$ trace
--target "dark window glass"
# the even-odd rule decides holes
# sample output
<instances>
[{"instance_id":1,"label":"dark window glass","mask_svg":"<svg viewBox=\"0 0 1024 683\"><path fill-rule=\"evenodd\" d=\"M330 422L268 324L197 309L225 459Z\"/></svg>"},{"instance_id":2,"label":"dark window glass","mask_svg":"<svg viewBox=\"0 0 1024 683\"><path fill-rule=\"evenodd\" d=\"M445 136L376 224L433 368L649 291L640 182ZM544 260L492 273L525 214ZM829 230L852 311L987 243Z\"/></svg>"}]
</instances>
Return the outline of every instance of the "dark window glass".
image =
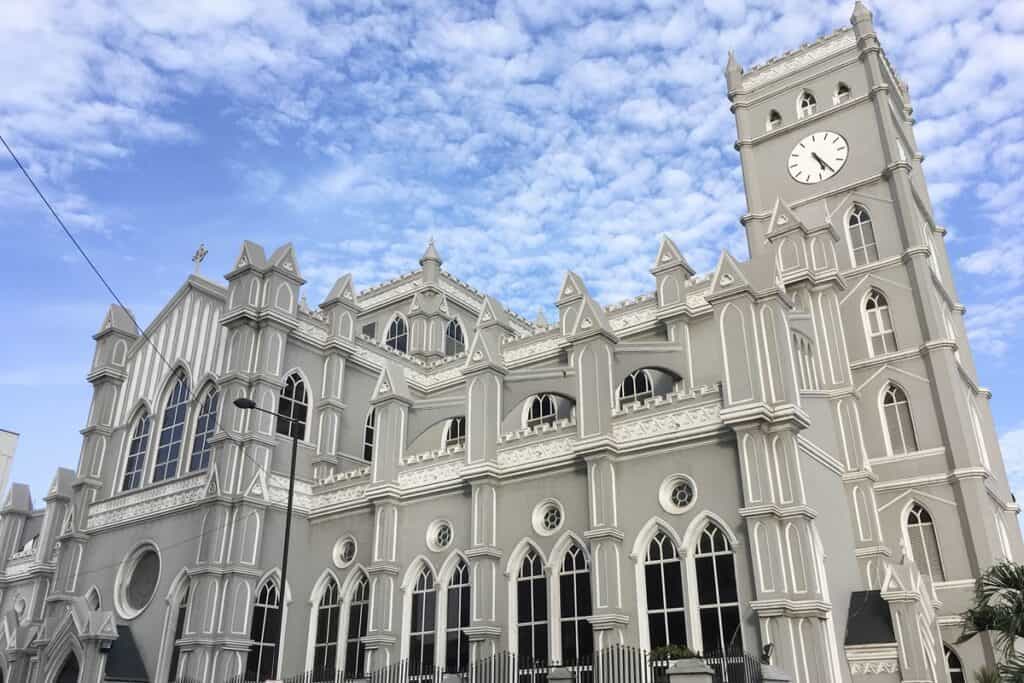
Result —
<instances>
[{"instance_id":1,"label":"dark window glass","mask_svg":"<svg viewBox=\"0 0 1024 683\"><path fill-rule=\"evenodd\" d=\"M262 680L275 677L275 654L280 631L280 604L278 587L274 581L269 580L260 587L254 605L250 638L253 642L248 653L246 668L246 678Z\"/></svg>"},{"instance_id":2,"label":"dark window glass","mask_svg":"<svg viewBox=\"0 0 1024 683\"><path fill-rule=\"evenodd\" d=\"M190 590L190 586L186 586L181 595L178 606L175 623L170 662L168 668L168 683L173 683L177 680L181 648L178 641L183 637L188 605Z\"/></svg>"},{"instance_id":3,"label":"dark window glass","mask_svg":"<svg viewBox=\"0 0 1024 683\"><path fill-rule=\"evenodd\" d=\"M465 445L466 431L465 417L458 416L451 419L447 424L444 442L446 447L460 447Z\"/></svg>"},{"instance_id":4,"label":"dark window glass","mask_svg":"<svg viewBox=\"0 0 1024 683\"><path fill-rule=\"evenodd\" d=\"M286 380L279 397L278 414L292 419L288 420L278 417L276 428L277 433L304 439L306 435L306 424L308 408L308 395L303 379L297 374L291 374Z\"/></svg>"},{"instance_id":5,"label":"dark window glass","mask_svg":"<svg viewBox=\"0 0 1024 683\"><path fill-rule=\"evenodd\" d=\"M446 671L450 673L461 673L468 670L469 652L469 640L464 630L470 625L469 612L470 598L469 567L464 561L460 561L456 568L448 585L447 594L445 662Z\"/></svg>"},{"instance_id":6,"label":"dark window glass","mask_svg":"<svg viewBox=\"0 0 1024 683\"><path fill-rule=\"evenodd\" d=\"M682 575L682 566L675 546L665 533L658 532L649 544L645 562L645 587L651 644L652 648L667 644L687 645L686 640Z\"/></svg>"},{"instance_id":7,"label":"dark window glass","mask_svg":"<svg viewBox=\"0 0 1024 683\"><path fill-rule=\"evenodd\" d=\"M365 646L362 640L366 637L368 628L369 586L367 578L363 575L355 588L349 610L349 615L346 644L345 671L346 676L359 679L365 675Z\"/></svg>"},{"instance_id":8,"label":"dark window glass","mask_svg":"<svg viewBox=\"0 0 1024 683\"><path fill-rule=\"evenodd\" d=\"M329 579L328 584L324 587L317 611L316 633L314 647L313 667L316 672L332 672L336 667L340 610L340 599L338 585L333 579Z\"/></svg>"},{"instance_id":9,"label":"dark window glass","mask_svg":"<svg viewBox=\"0 0 1024 683\"><path fill-rule=\"evenodd\" d=\"M435 633L436 625L436 593L434 577L429 568L423 567L416 582L412 596L412 616L410 626L409 670L413 680L421 680L420 676L427 676L433 672L434 666Z\"/></svg>"},{"instance_id":10,"label":"dark window glass","mask_svg":"<svg viewBox=\"0 0 1024 683\"><path fill-rule=\"evenodd\" d=\"M445 356L452 356L463 352L465 348L465 338L461 326L458 321L453 319L448 324L446 328L445 339Z\"/></svg>"},{"instance_id":11,"label":"dark window glass","mask_svg":"<svg viewBox=\"0 0 1024 683\"><path fill-rule=\"evenodd\" d=\"M720 652L728 650L743 649L735 575L734 555L730 543L722 530L714 524L708 524L704 529L695 549L695 558L703 647L704 652Z\"/></svg>"},{"instance_id":12,"label":"dark window glass","mask_svg":"<svg viewBox=\"0 0 1024 683\"><path fill-rule=\"evenodd\" d=\"M375 409L371 409L367 415L364 427L363 450L363 457L365 461L372 461L373 457L376 426L376 418Z\"/></svg>"},{"instance_id":13,"label":"dark window glass","mask_svg":"<svg viewBox=\"0 0 1024 683\"><path fill-rule=\"evenodd\" d=\"M145 464L146 455L151 426L151 420L149 414L144 414L138 418L129 447L129 453L126 461L122 489L129 490L136 488L141 485Z\"/></svg>"},{"instance_id":14,"label":"dark window glass","mask_svg":"<svg viewBox=\"0 0 1024 683\"><path fill-rule=\"evenodd\" d=\"M158 443L158 447L152 481L157 482L176 476L183 442L189 396L188 383L183 375L178 377L166 403Z\"/></svg>"},{"instance_id":15,"label":"dark window glass","mask_svg":"<svg viewBox=\"0 0 1024 683\"><path fill-rule=\"evenodd\" d=\"M406 321L402 318L397 316L390 322L385 340L385 345L390 348L405 353L408 349L408 335Z\"/></svg>"},{"instance_id":16,"label":"dark window glass","mask_svg":"<svg viewBox=\"0 0 1024 683\"><path fill-rule=\"evenodd\" d=\"M519 648L519 656L523 662L546 661L548 654L547 644L548 633L547 582L539 556L532 550L527 553L522 562L517 580Z\"/></svg>"},{"instance_id":17,"label":"dark window glass","mask_svg":"<svg viewBox=\"0 0 1024 683\"><path fill-rule=\"evenodd\" d=\"M574 544L566 551L559 579L561 611L562 663L573 663L592 654L592 628L588 620L591 615L590 606L590 571L587 558L581 546Z\"/></svg>"},{"instance_id":18,"label":"dark window glass","mask_svg":"<svg viewBox=\"0 0 1024 683\"><path fill-rule=\"evenodd\" d=\"M372 338L376 338L376 322L365 324L362 328L362 334L367 337Z\"/></svg>"},{"instance_id":19,"label":"dark window glass","mask_svg":"<svg viewBox=\"0 0 1024 683\"><path fill-rule=\"evenodd\" d=\"M154 593L159 575L160 567L159 557L155 551L148 549L142 551L135 563L130 576L125 596L128 606L134 610L141 610L148 604Z\"/></svg>"},{"instance_id":20,"label":"dark window glass","mask_svg":"<svg viewBox=\"0 0 1024 683\"><path fill-rule=\"evenodd\" d=\"M189 471L197 471L207 468L213 448L209 441L216 432L219 397L219 392L212 390L205 397L196 421L196 427L192 450L189 463Z\"/></svg>"}]
</instances>

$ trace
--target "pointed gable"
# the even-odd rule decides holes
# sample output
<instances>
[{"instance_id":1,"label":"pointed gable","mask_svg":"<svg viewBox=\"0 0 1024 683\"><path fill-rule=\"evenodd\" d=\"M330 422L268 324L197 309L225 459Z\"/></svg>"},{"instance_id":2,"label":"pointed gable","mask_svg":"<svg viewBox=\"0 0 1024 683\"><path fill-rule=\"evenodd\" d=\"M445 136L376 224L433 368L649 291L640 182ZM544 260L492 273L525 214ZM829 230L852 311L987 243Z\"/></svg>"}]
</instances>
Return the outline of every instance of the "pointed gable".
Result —
<instances>
[{"instance_id":1,"label":"pointed gable","mask_svg":"<svg viewBox=\"0 0 1024 683\"><path fill-rule=\"evenodd\" d=\"M346 273L338 279L321 305L326 306L336 303L344 303L355 306L355 292L352 277L350 273Z\"/></svg>"},{"instance_id":2,"label":"pointed gable","mask_svg":"<svg viewBox=\"0 0 1024 683\"><path fill-rule=\"evenodd\" d=\"M579 275L572 271L567 271L559 291L559 296L556 302L559 305L578 300L587 293L587 289Z\"/></svg>"},{"instance_id":3,"label":"pointed gable","mask_svg":"<svg viewBox=\"0 0 1024 683\"><path fill-rule=\"evenodd\" d=\"M466 361L464 365L464 370L473 370L484 366L503 369L504 365L504 359L499 348L491 348L497 345L494 339L488 340L491 335L484 333L475 335L466 356Z\"/></svg>"},{"instance_id":4,"label":"pointed gable","mask_svg":"<svg viewBox=\"0 0 1024 683\"><path fill-rule=\"evenodd\" d=\"M750 285L740 265L728 251L723 250L713 275L711 285L708 296L713 296L717 294L750 289Z\"/></svg>"},{"instance_id":5,"label":"pointed gable","mask_svg":"<svg viewBox=\"0 0 1024 683\"><path fill-rule=\"evenodd\" d=\"M136 327L132 315L128 310L117 304L112 304L108 309L100 329L96 336L102 335L108 332L114 331L129 335L133 337L137 335Z\"/></svg>"},{"instance_id":6,"label":"pointed gable","mask_svg":"<svg viewBox=\"0 0 1024 683\"><path fill-rule=\"evenodd\" d=\"M674 268L680 268L685 272L687 277L691 277L695 275L695 271L688 263L674 242L667 235L662 237L657 256L650 272L655 275Z\"/></svg>"},{"instance_id":7,"label":"pointed gable","mask_svg":"<svg viewBox=\"0 0 1024 683\"><path fill-rule=\"evenodd\" d=\"M277 248L270 257L270 265L272 268L279 269L293 278L297 280L303 280L299 270L293 246L290 242Z\"/></svg>"},{"instance_id":8,"label":"pointed gable","mask_svg":"<svg viewBox=\"0 0 1024 683\"><path fill-rule=\"evenodd\" d=\"M240 253L235 263L234 270L250 267L258 270L266 267L266 259L263 247L246 239L242 245Z\"/></svg>"},{"instance_id":9,"label":"pointed gable","mask_svg":"<svg viewBox=\"0 0 1024 683\"><path fill-rule=\"evenodd\" d=\"M799 229L806 232L806 228L803 222L796 213L793 208L780 198L777 198L773 208L768 231L765 236L770 240L774 237Z\"/></svg>"},{"instance_id":10,"label":"pointed gable","mask_svg":"<svg viewBox=\"0 0 1024 683\"><path fill-rule=\"evenodd\" d=\"M10 488L3 507L7 510L14 510L24 512L32 512L32 501L29 487L25 484L19 483L13 483Z\"/></svg>"},{"instance_id":11,"label":"pointed gable","mask_svg":"<svg viewBox=\"0 0 1024 683\"><path fill-rule=\"evenodd\" d=\"M586 336L595 333L603 333L609 336L613 336L612 329L602 306L587 293L584 297L572 331L572 337Z\"/></svg>"},{"instance_id":12,"label":"pointed gable","mask_svg":"<svg viewBox=\"0 0 1024 683\"><path fill-rule=\"evenodd\" d=\"M411 403L411 400L403 369L394 363L385 363L379 375L370 402L374 404L387 400L396 398Z\"/></svg>"},{"instance_id":13,"label":"pointed gable","mask_svg":"<svg viewBox=\"0 0 1024 683\"><path fill-rule=\"evenodd\" d=\"M480 328L496 324L506 327L508 327L509 317L507 312L496 299L489 295L485 295L483 303L477 321L477 327Z\"/></svg>"},{"instance_id":14,"label":"pointed gable","mask_svg":"<svg viewBox=\"0 0 1024 683\"><path fill-rule=\"evenodd\" d=\"M57 497L66 499L70 499L72 492L72 484L76 476L75 471L67 468L58 468L49 488L47 494L46 499L48 500L53 497Z\"/></svg>"}]
</instances>

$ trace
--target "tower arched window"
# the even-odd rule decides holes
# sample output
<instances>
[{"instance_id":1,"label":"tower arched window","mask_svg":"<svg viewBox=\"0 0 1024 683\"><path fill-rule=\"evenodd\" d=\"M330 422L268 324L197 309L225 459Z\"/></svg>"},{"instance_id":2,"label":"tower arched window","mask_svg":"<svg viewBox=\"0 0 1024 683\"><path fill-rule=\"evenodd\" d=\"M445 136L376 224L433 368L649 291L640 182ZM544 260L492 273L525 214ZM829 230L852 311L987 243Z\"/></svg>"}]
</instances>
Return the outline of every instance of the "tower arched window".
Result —
<instances>
[{"instance_id":1,"label":"tower arched window","mask_svg":"<svg viewBox=\"0 0 1024 683\"><path fill-rule=\"evenodd\" d=\"M782 126L783 120L781 114L776 110L772 109L769 114L766 125L766 130L770 132L777 129Z\"/></svg>"},{"instance_id":2,"label":"tower arched window","mask_svg":"<svg viewBox=\"0 0 1024 683\"><path fill-rule=\"evenodd\" d=\"M733 550L724 532L716 524L708 524L699 538L694 556L700 620L704 652L732 652L741 651L743 646Z\"/></svg>"},{"instance_id":3,"label":"tower arched window","mask_svg":"<svg viewBox=\"0 0 1024 683\"><path fill-rule=\"evenodd\" d=\"M407 352L408 348L408 332L406 320L400 316L396 315L389 324L385 338L385 346L394 350L402 352Z\"/></svg>"},{"instance_id":4,"label":"tower arched window","mask_svg":"<svg viewBox=\"0 0 1024 683\"><path fill-rule=\"evenodd\" d=\"M412 594L410 625L409 658L410 681L433 680L435 653L436 623L436 590L434 577L429 567L424 566L418 576Z\"/></svg>"},{"instance_id":5,"label":"tower arched window","mask_svg":"<svg viewBox=\"0 0 1024 683\"><path fill-rule=\"evenodd\" d=\"M446 595L445 654L445 672L450 673L463 673L468 671L469 655L469 640L466 630L470 625L471 594L469 569L465 560L460 560L454 571L448 584Z\"/></svg>"},{"instance_id":6,"label":"tower arched window","mask_svg":"<svg viewBox=\"0 0 1024 683\"><path fill-rule=\"evenodd\" d=\"M897 347L890 310L886 297L879 290L871 290L865 301L864 308L865 322L869 337L871 354L875 356L895 352Z\"/></svg>"},{"instance_id":7,"label":"tower arched window","mask_svg":"<svg viewBox=\"0 0 1024 683\"><path fill-rule=\"evenodd\" d=\"M451 356L456 355L465 351L465 337L461 326L458 320L452 319L447 323L445 334L445 356Z\"/></svg>"},{"instance_id":8,"label":"tower arched window","mask_svg":"<svg viewBox=\"0 0 1024 683\"><path fill-rule=\"evenodd\" d=\"M574 542L565 553L559 575L561 654L563 664L573 664L581 661L593 654L593 634L589 619L592 614L589 562L582 548Z\"/></svg>"},{"instance_id":9,"label":"tower arched window","mask_svg":"<svg viewBox=\"0 0 1024 683\"><path fill-rule=\"evenodd\" d=\"M189 396L188 380L180 373L168 397L163 414L153 475L153 481L158 482L176 476L183 442Z\"/></svg>"},{"instance_id":10,"label":"tower arched window","mask_svg":"<svg viewBox=\"0 0 1024 683\"><path fill-rule=\"evenodd\" d=\"M362 451L363 459L368 462L373 460L374 449L376 428L376 413L373 407L368 412L364 426L363 447Z\"/></svg>"},{"instance_id":11,"label":"tower arched window","mask_svg":"<svg viewBox=\"0 0 1024 683\"><path fill-rule=\"evenodd\" d=\"M671 644L685 646L687 642L685 622L684 592L682 566L677 547L665 533L659 531L650 542L645 558L645 582L648 624L651 649Z\"/></svg>"},{"instance_id":12,"label":"tower arched window","mask_svg":"<svg viewBox=\"0 0 1024 683\"><path fill-rule=\"evenodd\" d=\"M910 509L906 522L906 527L911 555L921 572L929 575L933 583L945 580L941 559L939 555L937 538L933 522L929 512L919 504L914 503Z\"/></svg>"},{"instance_id":13,"label":"tower arched window","mask_svg":"<svg viewBox=\"0 0 1024 683\"><path fill-rule=\"evenodd\" d=\"M126 460L122 486L122 490L130 490L139 487L142 483L146 457L151 429L152 420L148 413L144 413L137 418L130 442L128 455Z\"/></svg>"},{"instance_id":14,"label":"tower arched window","mask_svg":"<svg viewBox=\"0 0 1024 683\"><path fill-rule=\"evenodd\" d=\"M516 581L517 597L517 620L518 654L524 665L528 666L532 663L546 662L548 658L549 628L548 621L547 582L540 557L535 551L529 550L523 558Z\"/></svg>"},{"instance_id":15,"label":"tower arched window","mask_svg":"<svg viewBox=\"0 0 1024 683\"><path fill-rule=\"evenodd\" d=\"M298 373L293 373L286 378L285 384L280 393L278 404L278 414L292 419L288 420L278 417L276 427L276 432L287 436L294 436L300 439L304 439L306 435L306 426L309 404L308 392L303 379Z\"/></svg>"},{"instance_id":16,"label":"tower arched window","mask_svg":"<svg viewBox=\"0 0 1024 683\"><path fill-rule=\"evenodd\" d=\"M859 205L855 205L848 216L848 231L854 265L861 266L878 260L878 251L872 221L870 215L866 209Z\"/></svg>"},{"instance_id":17,"label":"tower arched window","mask_svg":"<svg viewBox=\"0 0 1024 683\"><path fill-rule=\"evenodd\" d=\"M816 99L812 93L808 91L804 91L800 96L798 102L798 118L802 118L816 114Z\"/></svg>"},{"instance_id":18,"label":"tower arched window","mask_svg":"<svg viewBox=\"0 0 1024 683\"><path fill-rule=\"evenodd\" d=\"M313 671L321 673L333 672L336 666L338 649L339 620L341 608L339 590L337 583L333 578L329 578L321 594L317 608L315 637L313 652Z\"/></svg>"},{"instance_id":19,"label":"tower arched window","mask_svg":"<svg viewBox=\"0 0 1024 683\"><path fill-rule=\"evenodd\" d=\"M966 680L962 664L958 656L948 645L944 645L944 650L946 667L951 683L966 683Z\"/></svg>"},{"instance_id":20,"label":"tower arched window","mask_svg":"<svg viewBox=\"0 0 1024 683\"><path fill-rule=\"evenodd\" d=\"M247 680L263 680L275 678L276 652L281 629L281 602L279 588L274 579L269 578L259 587L253 608L250 635L252 641L247 658L245 675Z\"/></svg>"},{"instance_id":21,"label":"tower arched window","mask_svg":"<svg viewBox=\"0 0 1024 683\"><path fill-rule=\"evenodd\" d=\"M851 91L848 85L842 82L840 82L837 86L834 98L834 104L840 104L851 99Z\"/></svg>"},{"instance_id":22,"label":"tower arched window","mask_svg":"<svg viewBox=\"0 0 1024 683\"><path fill-rule=\"evenodd\" d=\"M183 637L185 624L189 602L190 591L191 587L188 581L181 591L176 610L170 660L168 670L168 681L173 682L178 680L181 649L179 642Z\"/></svg>"},{"instance_id":23,"label":"tower arched window","mask_svg":"<svg viewBox=\"0 0 1024 683\"><path fill-rule=\"evenodd\" d=\"M445 428L444 445L447 448L464 446L466 438L466 425L464 416L458 416L449 420Z\"/></svg>"},{"instance_id":24,"label":"tower arched window","mask_svg":"<svg viewBox=\"0 0 1024 683\"><path fill-rule=\"evenodd\" d=\"M365 657L366 653L364 641L368 631L369 605L369 583L366 575L361 575L353 591L348 613L348 624L346 638L345 667L345 676L352 678L363 678L365 674Z\"/></svg>"},{"instance_id":25,"label":"tower arched window","mask_svg":"<svg viewBox=\"0 0 1024 683\"><path fill-rule=\"evenodd\" d=\"M531 428L539 425L548 424L553 424L557 417L557 406L554 397L548 394L541 394L532 398L529 407L527 415L526 426Z\"/></svg>"},{"instance_id":26,"label":"tower arched window","mask_svg":"<svg viewBox=\"0 0 1024 683\"><path fill-rule=\"evenodd\" d=\"M918 447L908 399L903 389L895 384L889 384L884 391L882 401L884 415L891 455L903 455L917 451Z\"/></svg>"},{"instance_id":27,"label":"tower arched window","mask_svg":"<svg viewBox=\"0 0 1024 683\"><path fill-rule=\"evenodd\" d=\"M215 433L217 426L218 407L220 395L216 389L211 389L204 398L197 418L192 450L189 462L189 472L207 469L213 448L210 440Z\"/></svg>"},{"instance_id":28,"label":"tower arched window","mask_svg":"<svg viewBox=\"0 0 1024 683\"><path fill-rule=\"evenodd\" d=\"M641 402L653 396L653 380L649 371L645 369L641 369L629 373L624 379L618 390L620 408L635 402Z\"/></svg>"}]
</instances>

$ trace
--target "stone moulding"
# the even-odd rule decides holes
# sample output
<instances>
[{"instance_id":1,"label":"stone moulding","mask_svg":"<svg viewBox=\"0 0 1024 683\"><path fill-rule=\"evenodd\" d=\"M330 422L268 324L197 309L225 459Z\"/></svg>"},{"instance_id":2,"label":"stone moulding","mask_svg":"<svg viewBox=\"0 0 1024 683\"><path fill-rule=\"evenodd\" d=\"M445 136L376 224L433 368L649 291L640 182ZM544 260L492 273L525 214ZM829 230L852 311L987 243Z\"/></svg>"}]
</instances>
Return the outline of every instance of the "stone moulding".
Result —
<instances>
[{"instance_id":1,"label":"stone moulding","mask_svg":"<svg viewBox=\"0 0 1024 683\"><path fill-rule=\"evenodd\" d=\"M856 46L856 37L852 30L844 30L817 43L789 53L770 62L762 67L756 67L744 75L742 82L744 89L752 89L784 77L807 66L818 63L822 60L845 49Z\"/></svg>"},{"instance_id":2,"label":"stone moulding","mask_svg":"<svg viewBox=\"0 0 1024 683\"><path fill-rule=\"evenodd\" d=\"M720 423L720 405L716 402L696 406L677 411L657 413L638 419L620 422L613 425L612 432L614 439L620 443L624 443L684 432L697 428L714 425Z\"/></svg>"},{"instance_id":3,"label":"stone moulding","mask_svg":"<svg viewBox=\"0 0 1024 683\"><path fill-rule=\"evenodd\" d=\"M398 483L401 488L414 488L422 486L431 485L457 480L464 464L461 460L454 462L448 462L438 465L399 472Z\"/></svg>"},{"instance_id":4,"label":"stone moulding","mask_svg":"<svg viewBox=\"0 0 1024 683\"><path fill-rule=\"evenodd\" d=\"M565 436L560 438L551 439L501 451L497 455L498 465L503 468L512 468L544 460L548 460L567 455L572 453L572 437Z\"/></svg>"},{"instance_id":5,"label":"stone moulding","mask_svg":"<svg viewBox=\"0 0 1024 683\"><path fill-rule=\"evenodd\" d=\"M194 476L175 480L162 486L145 488L128 494L115 497L92 505L89 510L87 528L91 530L166 512L196 501L203 497L207 478L203 476Z\"/></svg>"},{"instance_id":6,"label":"stone moulding","mask_svg":"<svg viewBox=\"0 0 1024 683\"><path fill-rule=\"evenodd\" d=\"M506 364L510 365L518 361L528 358L534 358L541 355L555 350L559 347L562 340L561 336L553 336L541 339L533 343L508 349L503 352L503 357Z\"/></svg>"}]
</instances>

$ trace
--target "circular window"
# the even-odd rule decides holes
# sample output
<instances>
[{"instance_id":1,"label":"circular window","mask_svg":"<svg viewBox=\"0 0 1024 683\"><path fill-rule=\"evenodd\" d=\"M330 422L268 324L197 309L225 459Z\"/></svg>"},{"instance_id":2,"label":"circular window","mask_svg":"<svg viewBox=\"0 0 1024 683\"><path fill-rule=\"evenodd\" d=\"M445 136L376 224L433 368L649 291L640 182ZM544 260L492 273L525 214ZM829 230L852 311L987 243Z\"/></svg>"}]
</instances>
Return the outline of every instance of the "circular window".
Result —
<instances>
[{"instance_id":1,"label":"circular window","mask_svg":"<svg viewBox=\"0 0 1024 683\"><path fill-rule=\"evenodd\" d=\"M659 491L659 500L663 508L668 512L674 514L679 514L690 508L696 500L697 490L694 481L688 476L681 474L676 474L667 478L662 484Z\"/></svg>"},{"instance_id":2,"label":"circular window","mask_svg":"<svg viewBox=\"0 0 1024 683\"><path fill-rule=\"evenodd\" d=\"M427 535L427 544L430 549L434 551L440 551L448 547L452 542L454 535L452 524L446 520L436 520L428 526Z\"/></svg>"},{"instance_id":3,"label":"circular window","mask_svg":"<svg viewBox=\"0 0 1024 683\"><path fill-rule=\"evenodd\" d=\"M559 501L552 499L548 499L538 504L533 513L533 525L536 532L542 535L551 535L560 529L563 523L565 516L564 508Z\"/></svg>"},{"instance_id":4,"label":"circular window","mask_svg":"<svg viewBox=\"0 0 1024 683\"><path fill-rule=\"evenodd\" d=\"M154 596L159 579L161 566L159 554L154 546L147 544L136 549L122 562L117 579L117 590L115 594L115 604L120 615L127 620L137 616L147 607Z\"/></svg>"},{"instance_id":5,"label":"circular window","mask_svg":"<svg viewBox=\"0 0 1024 683\"><path fill-rule=\"evenodd\" d=\"M334 564L339 568L343 568L349 566L355 559L357 552L357 545L355 539L351 536L345 536L338 540L334 546L333 555Z\"/></svg>"}]
</instances>

